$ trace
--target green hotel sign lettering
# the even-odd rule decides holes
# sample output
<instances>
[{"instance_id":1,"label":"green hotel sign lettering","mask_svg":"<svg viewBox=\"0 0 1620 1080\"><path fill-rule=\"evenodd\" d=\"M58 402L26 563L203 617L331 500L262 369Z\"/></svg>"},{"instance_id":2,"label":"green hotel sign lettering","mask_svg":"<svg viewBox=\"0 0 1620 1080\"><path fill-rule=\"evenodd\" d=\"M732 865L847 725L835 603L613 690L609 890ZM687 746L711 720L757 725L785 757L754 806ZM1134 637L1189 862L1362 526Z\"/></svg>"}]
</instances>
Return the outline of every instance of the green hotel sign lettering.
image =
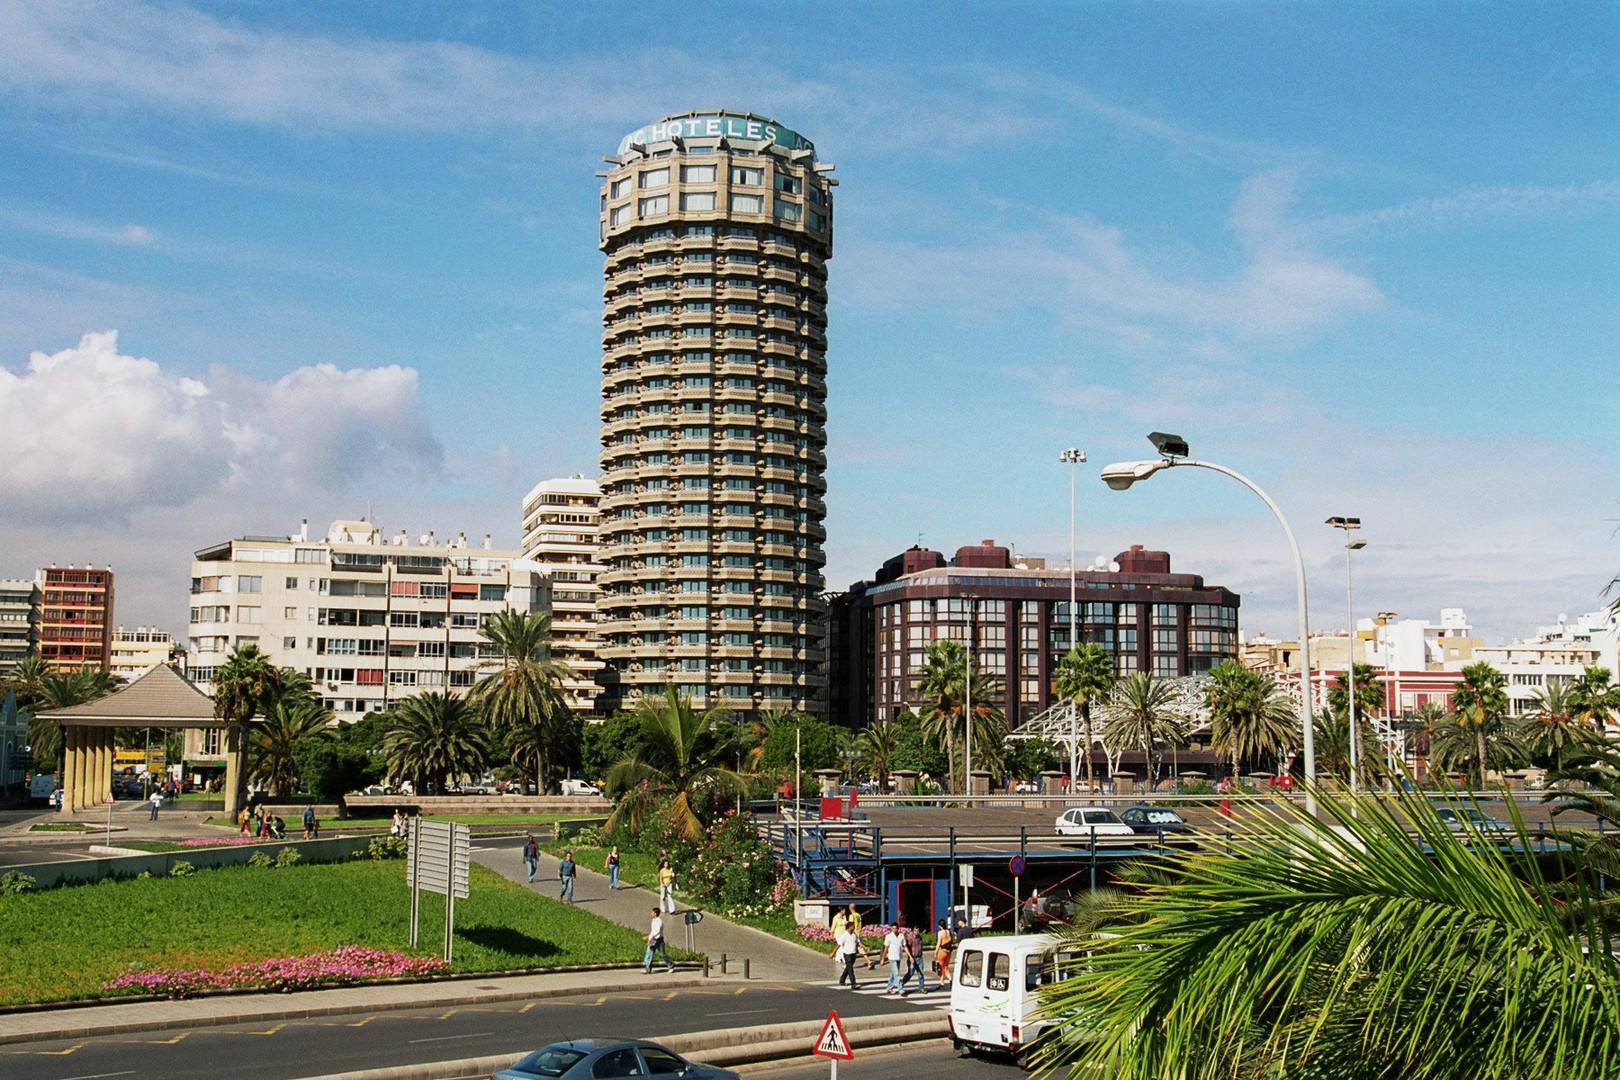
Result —
<instances>
[{"instance_id":1,"label":"green hotel sign lettering","mask_svg":"<svg viewBox=\"0 0 1620 1080\"><path fill-rule=\"evenodd\" d=\"M674 118L645 126L624 137L619 144L618 154L622 155L629 151L632 144L646 145L676 139L695 139L724 138L745 141L767 141L791 151L806 150L814 154L814 144L794 131L769 121L734 114L717 113L686 117Z\"/></svg>"}]
</instances>

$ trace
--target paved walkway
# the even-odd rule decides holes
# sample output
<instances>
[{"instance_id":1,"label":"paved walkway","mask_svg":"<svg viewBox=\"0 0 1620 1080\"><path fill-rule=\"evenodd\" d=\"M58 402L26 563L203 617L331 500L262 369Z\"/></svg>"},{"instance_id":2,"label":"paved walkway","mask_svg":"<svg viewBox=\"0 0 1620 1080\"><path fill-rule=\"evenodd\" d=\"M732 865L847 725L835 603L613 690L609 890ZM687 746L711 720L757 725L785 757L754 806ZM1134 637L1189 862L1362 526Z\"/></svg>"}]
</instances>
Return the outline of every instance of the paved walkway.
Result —
<instances>
[{"instance_id":1,"label":"paved walkway","mask_svg":"<svg viewBox=\"0 0 1620 1080\"><path fill-rule=\"evenodd\" d=\"M717 966L721 953L727 956L728 971L735 973L744 958L749 959L751 977L781 980L817 980L825 978L833 963L824 953L780 939L763 931L729 922L707 911L693 932L696 950L707 954ZM575 902L584 910L646 934L657 898L655 891L630 886L610 891L606 875L580 866L576 873ZM521 856L521 840L480 846L475 840L473 859L516 883L526 884L526 871ZM542 851L534 890L554 900L559 895L559 859ZM672 947L684 946L683 906L674 916L666 915L666 939Z\"/></svg>"}]
</instances>

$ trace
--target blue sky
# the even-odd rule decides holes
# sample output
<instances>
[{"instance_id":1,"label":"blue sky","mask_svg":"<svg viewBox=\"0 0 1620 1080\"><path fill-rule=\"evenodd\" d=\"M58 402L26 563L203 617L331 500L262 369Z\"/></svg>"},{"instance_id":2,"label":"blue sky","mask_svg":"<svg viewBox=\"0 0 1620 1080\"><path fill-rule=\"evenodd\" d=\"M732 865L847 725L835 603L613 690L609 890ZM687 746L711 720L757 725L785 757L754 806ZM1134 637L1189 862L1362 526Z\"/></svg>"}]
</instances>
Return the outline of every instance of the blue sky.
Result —
<instances>
[{"instance_id":1,"label":"blue sky","mask_svg":"<svg viewBox=\"0 0 1620 1080\"><path fill-rule=\"evenodd\" d=\"M627 4L165 3L0 0L0 421L12 458L0 477L0 573L22 573L46 560L111 562L120 573L119 619L183 629L189 551L232 534L277 532L371 510L384 527L517 540L518 499L538 478L596 470L600 279L594 172L624 132L675 111L714 106L769 114L813 139L838 172L829 334L829 585L843 588L913 541L948 549L988 537L1066 560L1068 475L1057 452L1081 445L1080 558L1142 542L1244 595L1246 632L1292 633L1292 582L1280 536L1260 502L1221 476L1180 470L1122 495L1096 482L1099 464L1148 454L1147 430L1180 431L1199 455L1251 474L1284 506L1307 549L1318 626L1343 626L1342 561L1325 516L1360 515L1370 546L1357 556L1357 607L1423 617L1456 605L1497 638L1593 607L1620 564L1616 470L1620 256L1620 16L1611 5L1244 3L1072 4Z\"/></svg>"}]
</instances>

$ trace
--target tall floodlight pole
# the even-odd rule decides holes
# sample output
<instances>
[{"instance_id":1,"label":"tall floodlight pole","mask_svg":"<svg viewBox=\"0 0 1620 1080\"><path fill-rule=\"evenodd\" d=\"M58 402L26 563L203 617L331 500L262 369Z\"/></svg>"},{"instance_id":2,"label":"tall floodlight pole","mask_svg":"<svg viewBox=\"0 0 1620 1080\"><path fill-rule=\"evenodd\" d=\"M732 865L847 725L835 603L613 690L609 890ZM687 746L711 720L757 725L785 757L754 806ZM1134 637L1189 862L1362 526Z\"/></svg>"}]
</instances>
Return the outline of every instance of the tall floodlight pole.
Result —
<instances>
[{"instance_id":1,"label":"tall floodlight pole","mask_svg":"<svg viewBox=\"0 0 1620 1080\"><path fill-rule=\"evenodd\" d=\"M1060 462L1071 465L1071 509L1070 532L1069 587L1069 644L1071 653L1078 646L1078 633L1076 572L1077 465L1087 460L1085 451L1077 448L1069 448L1060 453ZM1070 791L1075 788L1078 775L1077 762L1077 710L1072 700L1068 705L1070 717L1071 736L1069 741L1070 755ZM1088 730L1088 747L1091 734Z\"/></svg>"},{"instance_id":2,"label":"tall floodlight pole","mask_svg":"<svg viewBox=\"0 0 1620 1080\"><path fill-rule=\"evenodd\" d=\"M1360 787L1361 752L1355 677L1355 638L1351 562L1351 553L1366 546L1366 541L1354 537L1353 533L1361 528L1360 518L1335 516L1327 519L1325 523L1344 532L1346 557L1347 645L1348 656L1346 677L1348 696L1347 708L1350 746L1350 769L1349 786L1353 793Z\"/></svg>"},{"instance_id":3,"label":"tall floodlight pole","mask_svg":"<svg viewBox=\"0 0 1620 1080\"><path fill-rule=\"evenodd\" d=\"M1111 489L1124 490L1160 471L1177 466L1193 466L1218 472L1237 480L1261 498L1282 526L1294 559L1297 594L1300 662L1301 712L1307 813L1315 816L1317 805L1314 788L1316 777L1313 702L1310 678L1309 633L1307 593L1303 556L1288 522L1274 501L1257 485L1242 474L1218 464L1190 459L1188 443L1179 436L1154 431L1147 436L1162 457L1158 459L1110 464L1101 470L1100 477Z\"/></svg>"},{"instance_id":4,"label":"tall floodlight pole","mask_svg":"<svg viewBox=\"0 0 1620 1080\"><path fill-rule=\"evenodd\" d=\"M967 805L971 808L972 782L972 679L974 640L974 617L976 605L976 597L971 594L967 598L968 604L967 651L965 669L965 704L964 708L965 740L964 778L968 797Z\"/></svg>"}]
</instances>

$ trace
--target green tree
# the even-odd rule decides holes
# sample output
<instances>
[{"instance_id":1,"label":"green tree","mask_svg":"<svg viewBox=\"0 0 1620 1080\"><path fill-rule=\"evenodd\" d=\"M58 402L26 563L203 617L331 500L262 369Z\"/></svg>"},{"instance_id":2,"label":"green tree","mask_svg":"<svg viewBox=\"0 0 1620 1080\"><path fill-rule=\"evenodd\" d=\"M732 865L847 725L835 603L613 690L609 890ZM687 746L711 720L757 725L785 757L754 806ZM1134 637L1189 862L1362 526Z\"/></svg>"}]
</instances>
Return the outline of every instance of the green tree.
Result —
<instances>
[{"instance_id":1,"label":"green tree","mask_svg":"<svg viewBox=\"0 0 1620 1080\"><path fill-rule=\"evenodd\" d=\"M1233 782L1242 775L1241 766L1244 759L1268 755L1278 757L1298 740L1299 719L1292 703L1271 677L1251 670L1230 659L1210 670L1211 682L1207 700L1210 709L1212 742L1215 748L1231 754Z\"/></svg>"},{"instance_id":2,"label":"green tree","mask_svg":"<svg viewBox=\"0 0 1620 1080\"><path fill-rule=\"evenodd\" d=\"M840 729L823 721L804 715L797 723L783 722L774 725L765 740L761 757L762 767L768 770L792 770L795 762L796 738L800 747L799 754L803 769L807 772L840 767Z\"/></svg>"},{"instance_id":3,"label":"green tree","mask_svg":"<svg viewBox=\"0 0 1620 1080\"><path fill-rule=\"evenodd\" d=\"M937 738L944 751L947 771L953 772L956 759L956 733L965 698L966 646L953 640L946 639L933 642L927 648L918 686L918 692L922 700L913 710L919 718L925 736ZM945 783L954 786L954 776L941 776Z\"/></svg>"},{"instance_id":4,"label":"green tree","mask_svg":"<svg viewBox=\"0 0 1620 1080\"><path fill-rule=\"evenodd\" d=\"M1521 735L1529 750L1545 765L1555 770L1563 769L1566 756L1571 750L1581 748L1596 738L1596 733L1577 718L1572 700L1572 685L1553 680L1533 694L1535 708L1521 723Z\"/></svg>"},{"instance_id":5,"label":"green tree","mask_svg":"<svg viewBox=\"0 0 1620 1080\"><path fill-rule=\"evenodd\" d=\"M1481 733L1479 727L1459 722L1457 714L1451 713L1437 728L1431 739L1430 758L1432 767L1443 772L1453 772L1476 777L1483 774L1479 756ZM1523 729L1507 720L1505 714L1488 719L1483 731L1483 741L1486 753L1484 769L1492 769L1501 772L1522 767L1530 761L1530 748L1525 742Z\"/></svg>"},{"instance_id":6,"label":"green tree","mask_svg":"<svg viewBox=\"0 0 1620 1080\"><path fill-rule=\"evenodd\" d=\"M1188 721L1177 707L1172 686L1164 680L1154 678L1149 672L1137 672L1120 679L1105 706L1104 736L1111 744L1142 750L1150 767L1152 782L1156 785L1160 776L1163 750L1167 747L1183 745L1186 740Z\"/></svg>"},{"instance_id":7,"label":"green tree","mask_svg":"<svg viewBox=\"0 0 1620 1080\"><path fill-rule=\"evenodd\" d=\"M1088 792L1095 786L1091 749L1097 734L1093 719L1093 704L1106 698L1116 682L1115 663L1111 653L1096 643L1085 643L1071 651L1061 659L1055 674L1054 687L1059 697L1072 703L1079 710L1082 745Z\"/></svg>"},{"instance_id":8,"label":"green tree","mask_svg":"<svg viewBox=\"0 0 1620 1080\"><path fill-rule=\"evenodd\" d=\"M1486 662L1480 661L1462 668L1462 677L1450 699L1456 725L1474 732L1476 740L1476 753L1473 759L1478 768L1478 787L1484 789L1488 758L1487 743L1493 733L1501 732L1508 714L1507 677Z\"/></svg>"},{"instance_id":9,"label":"green tree","mask_svg":"<svg viewBox=\"0 0 1620 1080\"><path fill-rule=\"evenodd\" d=\"M894 747L891 760L891 770L908 770L942 781L950 768L943 751L924 733L921 719L910 709L899 712L894 721Z\"/></svg>"},{"instance_id":10,"label":"green tree","mask_svg":"<svg viewBox=\"0 0 1620 1080\"><path fill-rule=\"evenodd\" d=\"M967 649L956 641L944 640L929 646L919 692L926 700L918 712L924 734L943 746L949 763L952 791L967 790L967 752L970 737L975 765L993 773L1001 771L1001 744L1008 731L1001 705L1004 690L1001 680L983 671L975 661L972 666L970 696ZM971 695L971 716L967 713Z\"/></svg>"},{"instance_id":11,"label":"green tree","mask_svg":"<svg viewBox=\"0 0 1620 1080\"><path fill-rule=\"evenodd\" d=\"M1620 712L1620 688L1611 684L1611 672L1605 668L1588 665L1569 688L1569 704L1572 715L1577 721L1600 731L1605 730L1616 712Z\"/></svg>"},{"instance_id":12,"label":"green tree","mask_svg":"<svg viewBox=\"0 0 1620 1080\"><path fill-rule=\"evenodd\" d=\"M312 701L294 696L277 701L266 710L262 723L250 725L246 732L249 780L279 797L293 794L300 780L298 749L303 742L324 741L333 737L329 727L333 717L331 711Z\"/></svg>"},{"instance_id":13,"label":"green tree","mask_svg":"<svg viewBox=\"0 0 1620 1080\"><path fill-rule=\"evenodd\" d=\"M1072 943L1087 954L1084 965L1042 991L1043 1008L1058 1026L1039 1052L1041 1071L1124 1080L1279 1080L1284 1077L1318 1080L1519 1080L1526 1077L1595 1080L1620 1075L1620 970L1602 914L1604 899L1589 871L1547 875L1540 860L1519 855L1530 847L1521 825L1515 845L1488 843L1448 829L1426 800L1323 799L1320 819L1290 805L1238 817L1232 842L1204 847L1180 861L1177 875L1119 898L1108 936L1075 933Z\"/></svg>"},{"instance_id":14,"label":"green tree","mask_svg":"<svg viewBox=\"0 0 1620 1080\"><path fill-rule=\"evenodd\" d=\"M244 772L235 772L236 755L243 746L246 725L277 696L281 686L281 672L257 646L238 644L216 669L213 678L215 717L225 722L225 748L228 762L225 801L227 813L242 803L247 778Z\"/></svg>"},{"instance_id":15,"label":"green tree","mask_svg":"<svg viewBox=\"0 0 1620 1080\"><path fill-rule=\"evenodd\" d=\"M30 709L44 700L43 683L50 671L42 658L36 655L30 655L14 663L0 683L0 696L9 691L14 693L19 709Z\"/></svg>"},{"instance_id":16,"label":"green tree","mask_svg":"<svg viewBox=\"0 0 1620 1080\"><path fill-rule=\"evenodd\" d=\"M1357 662L1354 667L1356 709L1359 717L1366 721L1384 714L1387 704L1384 687L1379 681L1378 671L1373 665ZM1329 683L1327 691L1328 707L1343 711L1348 709L1349 695L1348 679L1345 673L1339 672Z\"/></svg>"},{"instance_id":17,"label":"green tree","mask_svg":"<svg viewBox=\"0 0 1620 1080\"><path fill-rule=\"evenodd\" d=\"M45 717L41 713L95 701L119 688L120 680L110 674L99 669L83 668L71 671L45 670L38 680L29 719L29 741L39 768L42 761L60 762L63 755L63 736L61 723Z\"/></svg>"},{"instance_id":18,"label":"green tree","mask_svg":"<svg viewBox=\"0 0 1620 1080\"><path fill-rule=\"evenodd\" d=\"M452 778L480 773L487 762L488 736L480 717L477 704L468 698L432 691L406 698L395 706L382 745L387 774L394 778L410 778L419 791L430 783L442 792Z\"/></svg>"},{"instance_id":19,"label":"green tree","mask_svg":"<svg viewBox=\"0 0 1620 1080\"><path fill-rule=\"evenodd\" d=\"M746 786L746 775L727 767L726 745L707 736L727 724L727 712L721 704L699 711L689 698L670 685L662 698L644 696L635 710L641 724L641 742L635 753L614 764L607 776L608 789L619 801L604 830L611 833L624 821L634 831L659 804L667 802L676 827L687 841L695 843L705 830L699 811ZM705 745L713 748L711 755L702 752Z\"/></svg>"},{"instance_id":20,"label":"green tree","mask_svg":"<svg viewBox=\"0 0 1620 1080\"><path fill-rule=\"evenodd\" d=\"M1006 769L1016 779L1029 781L1038 779L1042 772L1058 770L1059 762L1056 745L1050 740L1043 738L1010 738L1005 741L1002 755Z\"/></svg>"},{"instance_id":21,"label":"green tree","mask_svg":"<svg viewBox=\"0 0 1620 1080\"><path fill-rule=\"evenodd\" d=\"M633 755L640 744L642 736L642 720L636 713L631 711L620 711L600 722L587 724L582 732L581 747L582 768L586 777L594 782L600 782L617 762Z\"/></svg>"},{"instance_id":22,"label":"green tree","mask_svg":"<svg viewBox=\"0 0 1620 1080\"><path fill-rule=\"evenodd\" d=\"M854 759L856 768L866 775L872 777L879 792L887 792L898 746L899 726L895 721L890 720L876 722L856 732L854 743Z\"/></svg>"},{"instance_id":23,"label":"green tree","mask_svg":"<svg viewBox=\"0 0 1620 1080\"><path fill-rule=\"evenodd\" d=\"M559 763L578 753L578 731L561 682L572 675L568 666L550 657L551 620L548 612L523 612L508 608L492 615L479 632L495 656L480 665L492 671L475 684L472 697L478 702L489 725L505 733L513 765L522 764L532 769L538 794L547 790L548 777L557 774Z\"/></svg>"}]
</instances>

